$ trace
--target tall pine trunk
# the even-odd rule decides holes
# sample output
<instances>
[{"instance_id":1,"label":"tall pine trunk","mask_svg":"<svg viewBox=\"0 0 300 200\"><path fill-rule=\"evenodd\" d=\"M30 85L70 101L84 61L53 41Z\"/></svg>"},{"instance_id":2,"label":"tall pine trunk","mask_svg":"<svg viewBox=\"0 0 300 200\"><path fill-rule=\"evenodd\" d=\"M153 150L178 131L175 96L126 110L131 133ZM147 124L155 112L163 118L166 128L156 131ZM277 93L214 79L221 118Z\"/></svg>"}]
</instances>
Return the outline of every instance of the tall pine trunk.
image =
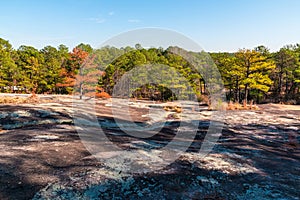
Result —
<instances>
[{"instance_id":1,"label":"tall pine trunk","mask_svg":"<svg viewBox=\"0 0 300 200\"><path fill-rule=\"evenodd\" d=\"M245 94L244 100L247 104L248 96L248 83L247 85L246 83L244 92Z\"/></svg>"}]
</instances>

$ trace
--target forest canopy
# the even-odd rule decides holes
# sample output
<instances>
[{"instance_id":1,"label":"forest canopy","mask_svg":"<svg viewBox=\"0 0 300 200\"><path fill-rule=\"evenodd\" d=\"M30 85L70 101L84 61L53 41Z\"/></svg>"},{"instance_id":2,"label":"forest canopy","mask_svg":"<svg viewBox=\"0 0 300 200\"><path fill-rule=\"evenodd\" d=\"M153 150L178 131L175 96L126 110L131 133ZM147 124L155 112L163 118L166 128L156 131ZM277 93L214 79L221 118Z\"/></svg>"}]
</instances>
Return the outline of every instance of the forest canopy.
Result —
<instances>
[{"instance_id":1,"label":"forest canopy","mask_svg":"<svg viewBox=\"0 0 300 200\"><path fill-rule=\"evenodd\" d=\"M84 91L105 92L111 95L115 85L125 73L138 66L154 65L164 74L168 75L164 82L159 84L138 82L139 87L131 91L131 97L158 100L174 100L180 97L188 99L195 95L199 98L209 94L205 77L196 70L198 64L188 62L181 56L174 53L170 49L180 47L158 48L152 48L146 49L138 44L134 47L119 48L108 46L98 49L94 49L88 44L81 43L71 50L63 44L57 47L47 46L40 50L33 47L23 45L16 49L5 39L0 38L0 92L50 94L70 94L77 92L84 96ZM300 44L283 46L278 52L270 52L266 46L259 46L253 49L240 49L234 53L222 52L209 54L212 60L219 70L226 92L226 99L237 102L254 100L259 103L268 102L281 102L300 103ZM162 66L169 66L184 78L172 78L176 76ZM203 52L192 52L195 57L204 58L208 53ZM87 84L80 86L80 91L75 91L74 87L78 82ZM143 72L139 72L139 77L148 76ZM189 87L184 83L183 79L189 82Z\"/></svg>"}]
</instances>

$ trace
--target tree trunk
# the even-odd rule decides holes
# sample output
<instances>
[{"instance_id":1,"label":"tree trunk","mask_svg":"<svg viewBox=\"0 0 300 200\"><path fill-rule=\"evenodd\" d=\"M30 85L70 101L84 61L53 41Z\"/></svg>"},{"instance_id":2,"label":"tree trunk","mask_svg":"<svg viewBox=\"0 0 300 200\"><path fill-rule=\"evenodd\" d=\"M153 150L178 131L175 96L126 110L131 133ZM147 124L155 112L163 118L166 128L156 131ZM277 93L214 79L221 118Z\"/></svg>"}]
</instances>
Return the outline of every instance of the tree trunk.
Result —
<instances>
[{"instance_id":1,"label":"tree trunk","mask_svg":"<svg viewBox=\"0 0 300 200\"><path fill-rule=\"evenodd\" d=\"M248 96L248 84L245 85L245 88L244 92L245 90L245 95L244 99L247 104Z\"/></svg>"},{"instance_id":2,"label":"tree trunk","mask_svg":"<svg viewBox=\"0 0 300 200\"><path fill-rule=\"evenodd\" d=\"M289 99L288 98L288 73L286 70L286 76L285 89L285 100Z\"/></svg>"},{"instance_id":3,"label":"tree trunk","mask_svg":"<svg viewBox=\"0 0 300 200\"><path fill-rule=\"evenodd\" d=\"M259 97L260 93L260 90L257 90L257 96L256 99L257 97L256 102L258 105L260 102L260 95Z\"/></svg>"},{"instance_id":4,"label":"tree trunk","mask_svg":"<svg viewBox=\"0 0 300 200\"><path fill-rule=\"evenodd\" d=\"M202 83L200 78L199 83L199 88L200 94L204 93L202 91Z\"/></svg>"},{"instance_id":5,"label":"tree trunk","mask_svg":"<svg viewBox=\"0 0 300 200\"><path fill-rule=\"evenodd\" d=\"M81 82L79 86L80 88L80 101L82 99L83 93L83 84Z\"/></svg>"},{"instance_id":6,"label":"tree trunk","mask_svg":"<svg viewBox=\"0 0 300 200\"><path fill-rule=\"evenodd\" d=\"M236 79L235 92L235 96L234 99L235 97L235 102L239 102L239 86L238 79Z\"/></svg>"},{"instance_id":7,"label":"tree trunk","mask_svg":"<svg viewBox=\"0 0 300 200\"><path fill-rule=\"evenodd\" d=\"M282 86L282 72L279 73L279 78L278 91L279 96L281 96Z\"/></svg>"},{"instance_id":8,"label":"tree trunk","mask_svg":"<svg viewBox=\"0 0 300 200\"><path fill-rule=\"evenodd\" d=\"M238 88L238 101L240 104L241 96L241 90L242 89Z\"/></svg>"}]
</instances>

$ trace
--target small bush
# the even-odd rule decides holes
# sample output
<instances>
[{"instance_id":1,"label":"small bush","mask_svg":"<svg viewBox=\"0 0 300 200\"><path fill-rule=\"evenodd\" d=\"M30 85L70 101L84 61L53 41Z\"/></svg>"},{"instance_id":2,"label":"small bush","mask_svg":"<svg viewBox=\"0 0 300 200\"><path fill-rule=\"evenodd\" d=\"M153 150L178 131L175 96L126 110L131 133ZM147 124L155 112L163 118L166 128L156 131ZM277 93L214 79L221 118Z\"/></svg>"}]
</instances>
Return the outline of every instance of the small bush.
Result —
<instances>
[{"instance_id":1,"label":"small bush","mask_svg":"<svg viewBox=\"0 0 300 200\"><path fill-rule=\"evenodd\" d=\"M209 97L206 95L197 95L197 101L203 104L208 105L209 105Z\"/></svg>"},{"instance_id":2,"label":"small bush","mask_svg":"<svg viewBox=\"0 0 300 200\"><path fill-rule=\"evenodd\" d=\"M97 98L102 98L107 99L112 97L107 93L105 92L98 92L100 93L96 93L95 96Z\"/></svg>"},{"instance_id":3,"label":"small bush","mask_svg":"<svg viewBox=\"0 0 300 200\"><path fill-rule=\"evenodd\" d=\"M232 101L231 101L228 103L227 110L235 110L235 107Z\"/></svg>"},{"instance_id":4,"label":"small bush","mask_svg":"<svg viewBox=\"0 0 300 200\"><path fill-rule=\"evenodd\" d=\"M295 100L289 100L287 101L283 104L290 105L296 105L297 103L297 101Z\"/></svg>"}]
</instances>

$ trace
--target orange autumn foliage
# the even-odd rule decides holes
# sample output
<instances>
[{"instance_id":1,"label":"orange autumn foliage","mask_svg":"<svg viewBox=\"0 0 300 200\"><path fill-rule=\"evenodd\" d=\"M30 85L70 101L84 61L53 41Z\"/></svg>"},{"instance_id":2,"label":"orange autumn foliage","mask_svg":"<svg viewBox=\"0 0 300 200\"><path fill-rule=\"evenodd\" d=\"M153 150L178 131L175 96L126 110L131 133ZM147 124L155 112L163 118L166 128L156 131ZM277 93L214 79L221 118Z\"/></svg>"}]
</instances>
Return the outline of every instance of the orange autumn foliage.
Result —
<instances>
[{"instance_id":1,"label":"orange autumn foliage","mask_svg":"<svg viewBox=\"0 0 300 200\"><path fill-rule=\"evenodd\" d=\"M89 55L88 52L81 50L83 49L77 48L75 47L69 55L69 59L67 61L67 65L62 68L60 74L61 77L63 77L63 82L61 83L57 83L56 86L59 87L74 87L76 83L76 75L78 70L88 56Z\"/></svg>"}]
</instances>

